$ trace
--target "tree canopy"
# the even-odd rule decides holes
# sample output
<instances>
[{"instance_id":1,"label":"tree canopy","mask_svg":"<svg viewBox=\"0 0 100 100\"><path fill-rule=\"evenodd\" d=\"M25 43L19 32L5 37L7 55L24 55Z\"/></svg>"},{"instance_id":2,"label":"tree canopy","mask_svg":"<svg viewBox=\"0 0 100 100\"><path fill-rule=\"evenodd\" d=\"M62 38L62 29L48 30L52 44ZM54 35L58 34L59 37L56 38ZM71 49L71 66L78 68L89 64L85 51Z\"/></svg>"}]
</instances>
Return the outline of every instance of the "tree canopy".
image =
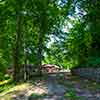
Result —
<instances>
[{"instance_id":1,"label":"tree canopy","mask_svg":"<svg viewBox=\"0 0 100 100\"><path fill-rule=\"evenodd\" d=\"M0 0L0 54L0 69L2 72L5 71L8 66L13 65L16 73L20 70L20 65L23 64L36 64L40 66L41 65L46 63L50 63L58 65L61 67L66 68L71 68L77 66L99 66L100 64L100 52L99 54L100 48L99 49L100 41L100 27L99 29L100 23L100 10L99 12L100 2L97 0L44 0ZM38 67L40 72L42 67ZM14 75L17 77L19 76Z\"/></svg>"}]
</instances>

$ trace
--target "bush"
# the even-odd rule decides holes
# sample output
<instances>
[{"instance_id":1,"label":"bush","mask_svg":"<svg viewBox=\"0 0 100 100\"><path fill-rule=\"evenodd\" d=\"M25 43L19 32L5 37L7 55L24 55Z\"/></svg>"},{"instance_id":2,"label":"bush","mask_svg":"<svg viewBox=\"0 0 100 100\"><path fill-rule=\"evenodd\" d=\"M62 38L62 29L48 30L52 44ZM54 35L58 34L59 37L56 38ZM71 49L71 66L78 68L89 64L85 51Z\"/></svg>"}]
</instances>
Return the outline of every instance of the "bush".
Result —
<instances>
[{"instance_id":1,"label":"bush","mask_svg":"<svg viewBox=\"0 0 100 100\"><path fill-rule=\"evenodd\" d=\"M69 98L71 100L82 100L82 98L76 95L75 91L70 91L64 95L65 98Z\"/></svg>"},{"instance_id":2,"label":"bush","mask_svg":"<svg viewBox=\"0 0 100 100\"><path fill-rule=\"evenodd\" d=\"M82 67L92 67L97 68L95 67L100 67L100 57L95 56L91 56L87 58L86 62L83 63L72 68L72 69Z\"/></svg>"},{"instance_id":3,"label":"bush","mask_svg":"<svg viewBox=\"0 0 100 100\"><path fill-rule=\"evenodd\" d=\"M4 74L0 72L0 81L4 80L5 78L4 79Z\"/></svg>"},{"instance_id":4,"label":"bush","mask_svg":"<svg viewBox=\"0 0 100 100\"><path fill-rule=\"evenodd\" d=\"M90 66L99 67L100 65L100 57L89 57L88 60L87 65Z\"/></svg>"}]
</instances>

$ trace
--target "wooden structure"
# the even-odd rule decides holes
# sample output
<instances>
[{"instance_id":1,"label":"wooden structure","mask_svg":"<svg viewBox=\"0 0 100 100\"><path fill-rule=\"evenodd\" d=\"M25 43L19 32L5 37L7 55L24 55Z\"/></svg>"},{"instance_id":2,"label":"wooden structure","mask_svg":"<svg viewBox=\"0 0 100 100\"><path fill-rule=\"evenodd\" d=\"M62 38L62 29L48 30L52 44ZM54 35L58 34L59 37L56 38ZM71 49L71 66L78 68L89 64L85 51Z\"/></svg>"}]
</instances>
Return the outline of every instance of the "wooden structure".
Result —
<instances>
[{"instance_id":1,"label":"wooden structure","mask_svg":"<svg viewBox=\"0 0 100 100\"><path fill-rule=\"evenodd\" d=\"M39 66L30 64L24 65L25 64L21 65L20 66L19 74L20 78L18 79L22 79L27 80L28 78L28 80L37 75L38 75L38 67ZM42 73L44 74L48 73L46 74L51 73L56 73L60 71L61 70L58 66L50 64L46 64L42 65ZM6 73L7 71L7 75L8 74L11 76L13 76L14 72L14 70L13 66L11 66L7 69Z\"/></svg>"}]
</instances>

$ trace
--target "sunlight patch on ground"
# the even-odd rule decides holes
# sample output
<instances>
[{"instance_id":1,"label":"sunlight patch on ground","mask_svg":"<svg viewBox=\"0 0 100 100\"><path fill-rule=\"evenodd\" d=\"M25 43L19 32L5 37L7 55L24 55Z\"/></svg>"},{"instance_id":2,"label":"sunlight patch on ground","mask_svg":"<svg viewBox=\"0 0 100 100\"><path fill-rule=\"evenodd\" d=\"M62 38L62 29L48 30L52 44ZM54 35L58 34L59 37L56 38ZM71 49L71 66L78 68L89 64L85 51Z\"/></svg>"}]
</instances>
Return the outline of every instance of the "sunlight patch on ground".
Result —
<instances>
[{"instance_id":1,"label":"sunlight patch on ground","mask_svg":"<svg viewBox=\"0 0 100 100\"><path fill-rule=\"evenodd\" d=\"M0 81L0 85L2 85L8 83L11 79L8 80Z\"/></svg>"},{"instance_id":2,"label":"sunlight patch on ground","mask_svg":"<svg viewBox=\"0 0 100 100\"><path fill-rule=\"evenodd\" d=\"M25 83L23 84L17 85L12 88L1 93L0 92L0 97L4 96L8 94L11 94L16 91L21 91L26 89L30 87L31 86L27 83Z\"/></svg>"},{"instance_id":3,"label":"sunlight patch on ground","mask_svg":"<svg viewBox=\"0 0 100 100\"><path fill-rule=\"evenodd\" d=\"M38 86L37 83L35 87L33 84L29 83L22 83L24 84L20 84L15 86L11 88L6 90L7 91L2 91L4 92L0 93L0 100L12 100L12 98L16 98L17 96L17 98L21 95L25 97L26 98L33 94L34 93L38 95L41 95L46 93L47 91L45 87L43 86Z\"/></svg>"},{"instance_id":4,"label":"sunlight patch on ground","mask_svg":"<svg viewBox=\"0 0 100 100\"><path fill-rule=\"evenodd\" d=\"M59 99L53 99L54 97L56 93L57 98L60 98L58 95L61 94L61 98L68 98L68 99L73 100L91 100L91 98L94 98L96 100L96 98L98 98L97 100L100 100L100 95L99 91L100 89L100 85L95 82L90 81L87 79L82 79L79 77L71 75L64 73L63 72L64 76L59 76L57 73L56 76L53 76L50 74L48 82L45 78L45 80L35 80L33 84L33 80L32 83L25 83L11 87L11 88L0 93L0 100L28 100L30 98L32 98L32 99L29 100L38 100L33 98L37 98L48 98L45 100L48 100L49 97L52 98L52 100L59 100ZM37 99L40 100L44 100L42 99ZM60 100L64 100L65 99L61 99ZM65 77L67 78L64 78Z\"/></svg>"},{"instance_id":5,"label":"sunlight patch on ground","mask_svg":"<svg viewBox=\"0 0 100 100\"><path fill-rule=\"evenodd\" d=\"M36 87L33 89L33 93L41 95L47 92L47 90L45 88L41 87Z\"/></svg>"}]
</instances>

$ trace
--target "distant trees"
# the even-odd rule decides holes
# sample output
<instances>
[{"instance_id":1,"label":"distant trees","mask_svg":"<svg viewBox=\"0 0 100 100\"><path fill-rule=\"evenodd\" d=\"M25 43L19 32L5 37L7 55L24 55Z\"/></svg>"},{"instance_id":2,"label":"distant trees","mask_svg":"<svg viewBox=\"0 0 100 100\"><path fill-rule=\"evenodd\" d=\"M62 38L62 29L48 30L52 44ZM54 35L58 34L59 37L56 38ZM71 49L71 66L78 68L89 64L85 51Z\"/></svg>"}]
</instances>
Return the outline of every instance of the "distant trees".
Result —
<instances>
[{"instance_id":1,"label":"distant trees","mask_svg":"<svg viewBox=\"0 0 100 100\"><path fill-rule=\"evenodd\" d=\"M56 63L57 61L57 64L60 63L59 65L66 67L85 66L95 66L95 67L100 65L100 61L99 44L100 44L99 41L100 34L99 36L100 31L99 24L99 19L100 12L99 10L100 2L95 0L93 1L89 0L79 1L78 0L72 5L74 5L73 9L71 9L70 13L67 17L65 21L66 27L63 29L68 31L66 32L61 32L61 30L64 30L59 28L59 31L56 31L61 34L57 35L55 33L55 36L59 39L56 41L54 41L48 51L52 52L50 54L49 56L48 54L45 62L51 62ZM63 22L62 29L64 24ZM63 38L63 39L61 38L62 36Z\"/></svg>"}]
</instances>

